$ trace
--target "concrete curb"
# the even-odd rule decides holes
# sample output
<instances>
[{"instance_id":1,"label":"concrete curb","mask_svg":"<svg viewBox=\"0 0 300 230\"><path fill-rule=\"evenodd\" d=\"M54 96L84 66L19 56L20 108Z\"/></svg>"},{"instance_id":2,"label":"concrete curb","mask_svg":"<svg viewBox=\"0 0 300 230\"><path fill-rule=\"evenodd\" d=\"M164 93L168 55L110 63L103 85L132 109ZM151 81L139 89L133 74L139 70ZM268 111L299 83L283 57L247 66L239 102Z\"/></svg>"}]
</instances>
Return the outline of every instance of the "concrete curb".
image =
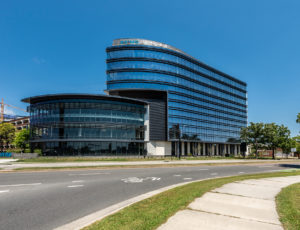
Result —
<instances>
[{"instance_id":1,"label":"concrete curb","mask_svg":"<svg viewBox=\"0 0 300 230\"><path fill-rule=\"evenodd\" d=\"M45 163L27 163L9 162L9 164L1 164L2 171L12 171L19 168L42 168L69 167L95 167L126 166L158 166L189 165L191 166L196 165L219 164L229 165L232 164L249 164L247 163L253 164L258 163L277 164L295 162L295 160L275 160L277 161L269 160L243 160L245 159L237 160L231 160L233 159L225 160L190 160L168 161L140 161L134 162L136 161L130 162L67 162Z\"/></svg>"},{"instance_id":2,"label":"concrete curb","mask_svg":"<svg viewBox=\"0 0 300 230\"><path fill-rule=\"evenodd\" d=\"M158 189L138 196L124 201L114 205L108 207L104 209L100 210L88 215L69 223L56 228L53 230L79 230L93 223L102 219L123 209L133 204L158 194L174 188L177 187L195 182L206 181L206 180L222 178L230 177L232 176L227 176L223 177L213 177L200 180L195 180L176 184Z\"/></svg>"}]
</instances>

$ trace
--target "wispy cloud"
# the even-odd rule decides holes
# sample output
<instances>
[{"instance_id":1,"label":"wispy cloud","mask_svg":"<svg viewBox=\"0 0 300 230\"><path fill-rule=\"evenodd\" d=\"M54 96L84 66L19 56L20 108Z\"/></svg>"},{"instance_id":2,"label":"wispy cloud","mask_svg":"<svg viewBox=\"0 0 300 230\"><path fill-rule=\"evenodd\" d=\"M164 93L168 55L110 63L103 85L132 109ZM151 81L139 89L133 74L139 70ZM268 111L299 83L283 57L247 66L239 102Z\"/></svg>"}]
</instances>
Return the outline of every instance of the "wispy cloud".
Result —
<instances>
[{"instance_id":1,"label":"wispy cloud","mask_svg":"<svg viewBox=\"0 0 300 230\"><path fill-rule=\"evenodd\" d=\"M32 61L37 64L41 64L46 63L46 60L42 58L38 57L34 57L33 56Z\"/></svg>"}]
</instances>

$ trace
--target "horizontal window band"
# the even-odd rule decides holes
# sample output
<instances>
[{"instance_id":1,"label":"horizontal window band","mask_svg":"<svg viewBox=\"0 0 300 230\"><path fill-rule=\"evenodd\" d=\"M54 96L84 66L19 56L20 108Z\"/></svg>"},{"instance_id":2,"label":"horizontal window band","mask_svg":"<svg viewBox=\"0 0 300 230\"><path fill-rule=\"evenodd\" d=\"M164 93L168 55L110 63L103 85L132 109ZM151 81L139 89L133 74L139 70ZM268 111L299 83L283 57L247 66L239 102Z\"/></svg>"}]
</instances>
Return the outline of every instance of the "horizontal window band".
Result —
<instances>
[{"instance_id":1,"label":"horizontal window band","mask_svg":"<svg viewBox=\"0 0 300 230\"><path fill-rule=\"evenodd\" d=\"M224 132L237 135L240 135L240 132L236 131L229 130L225 129L212 128L210 127L202 126L192 125L184 124L183 123L184 127L195 128L204 130L217 131L215 132L221 131L219 132Z\"/></svg>"},{"instance_id":2,"label":"horizontal window band","mask_svg":"<svg viewBox=\"0 0 300 230\"><path fill-rule=\"evenodd\" d=\"M210 127L206 126L191 125L187 124L182 124L183 127L197 128L205 130L218 131L231 133L239 135L240 133L239 131L235 131L227 129L215 128Z\"/></svg>"},{"instance_id":3,"label":"horizontal window band","mask_svg":"<svg viewBox=\"0 0 300 230\"><path fill-rule=\"evenodd\" d=\"M221 81L206 74L192 69L193 68L188 67L184 65L180 64L170 61L158 59L151 58L137 57L127 57L125 58L119 58L107 59L106 62L109 63L115 62L130 61L143 61L161 63L166 64L178 67L199 75L208 79L224 85L236 90L240 91L241 92L246 93L248 92L235 86L229 84L225 82ZM191 79L198 82L198 80L191 78L189 79ZM203 83L206 84L208 83Z\"/></svg>"},{"instance_id":4,"label":"horizontal window band","mask_svg":"<svg viewBox=\"0 0 300 230\"><path fill-rule=\"evenodd\" d=\"M247 110L244 110L234 107L219 103L215 102L202 98L201 98L194 96L183 93L170 90L167 92L170 94L177 95L193 99L204 102L211 104L220 106L226 108L227 108L238 111L242 112L247 113ZM247 108L247 107L245 104L243 107Z\"/></svg>"},{"instance_id":5,"label":"horizontal window band","mask_svg":"<svg viewBox=\"0 0 300 230\"><path fill-rule=\"evenodd\" d=\"M139 140L133 139L135 140L119 139L106 139L88 138L83 138L81 139L42 139L30 140L31 143L46 142L113 142L121 142L136 143L134 142L141 143L145 143L145 141L143 140Z\"/></svg>"},{"instance_id":6,"label":"horizontal window band","mask_svg":"<svg viewBox=\"0 0 300 230\"><path fill-rule=\"evenodd\" d=\"M31 129L35 127L49 127L68 128L116 128L123 129L136 128L140 128L144 127L143 125L139 124L132 124L126 123L128 124L120 123L108 123L110 122L105 123L101 122L103 123L76 122L41 122L37 123L33 123L30 127ZM142 122L140 123L145 123L143 122Z\"/></svg>"},{"instance_id":7,"label":"horizontal window band","mask_svg":"<svg viewBox=\"0 0 300 230\"><path fill-rule=\"evenodd\" d=\"M246 124L248 123L241 120L234 119L221 116L214 115L200 112L195 111L187 109L180 108L176 107L173 107L169 106L169 109L173 110L182 111L190 113L197 114L209 117L214 117L214 118L226 120L231 121L238 122L242 124Z\"/></svg>"},{"instance_id":8,"label":"horizontal window band","mask_svg":"<svg viewBox=\"0 0 300 230\"><path fill-rule=\"evenodd\" d=\"M220 135L214 134L200 133L194 134L196 133L189 133L191 136L191 134L194 135L198 135L196 136L201 138L201 136L207 137L218 138L235 138L239 139L239 137L235 136L230 136ZM170 140L174 140L176 138L172 139L174 138L169 138ZM177 139L178 141L178 138Z\"/></svg>"},{"instance_id":9,"label":"horizontal window band","mask_svg":"<svg viewBox=\"0 0 300 230\"><path fill-rule=\"evenodd\" d=\"M248 86L247 85L246 83L235 78L218 70L203 63L194 58L192 58L186 55L173 51L165 49L154 47L138 46L134 45L136 46L120 46L116 47L112 46L107 48L106 51L107 52L125 50L139 50L156 51L169 54L182 58L195 64L201 67L220 75L221 76L233 81L244 86Z\"/></svg>"},{"instance_id":10,"label":"horizontal window band","mask_svg":"<svg viewBox=\"0 0 300 230\"><path fill-rule=\"evenodd\" d=\"M173 118L184 119L193 121L206 123L211 124L227 126L229 127L240 128L244 127L245 126L239 125L228 124L226 123L213 121L202 119L194 118L185 116L177 115L169 115L169 118Z\"/></svg>"},{"instance_id":11,"label":"horizontal window band","mask_svg":"<svg viewBox=\"0 0 300 230\"><path fill-rule=\"evenodd\" d=\"M205 109L217 112L226 114L239 117L244 118L248 119L247 118L247 116L245 116L238 114L229 112L222 110L216 109L211 107L200 105L199 105L192 103L181 100L175 99L168 99L169 101L174 102L180 103L196 107Z\"/></svg>"},{"instance_id":12,"label":"horizontal window band","mask_svg":"<svg viewBox=\"0 0 300 230\"><path fill-rule=\"evenodd\" d=\"M243 100L247 100L247 98L224 90L218 88L198 81L184 75L183 75L168 71L151 69L137 68L126 68L122 69L119 69L107 70L107 74L121 72L145 72L156 73L173 76L178 77L185 80L201 85L205 87L210 88L223 93L227 94L231 96L236 97Z\"/></svg>"},{"instance_id":13,"label":"horizontal window band","mask_svg":"<svg viewBox=\"0 0 300 230\"><path fill-rule=\"evenodd\" d=\"M228 102L229 103L238 105L243 106L245 106L245 104L242 104L228 99L213 95L206 93L202 91L193 89L185 86L173 83L161 81L142 80L139 79L135 80L133 79L129 79L131 80L117 80L107 81L108 86L109 84L128 83L151 83L156 84L173 86L184 89L201 94L205 96L206 96L224 101Z\"/></svg>"}]
</instances>

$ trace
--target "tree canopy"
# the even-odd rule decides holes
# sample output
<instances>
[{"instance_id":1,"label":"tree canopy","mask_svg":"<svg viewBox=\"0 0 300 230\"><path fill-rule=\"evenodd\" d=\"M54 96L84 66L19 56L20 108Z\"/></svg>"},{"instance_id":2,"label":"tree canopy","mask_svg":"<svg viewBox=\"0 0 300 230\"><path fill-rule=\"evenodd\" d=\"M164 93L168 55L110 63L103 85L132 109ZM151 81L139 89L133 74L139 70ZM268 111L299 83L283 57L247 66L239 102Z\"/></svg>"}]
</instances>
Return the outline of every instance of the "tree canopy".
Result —
<instances>
[{"instance_id":1,"label":"tree canopy","mask_svg":"<svg viewBox=\"0 0 300 230\"><path fill-rule=\"evenodd\" d=\"M255 150L256 157L258 157L258 149L262 146L263 142L264 132L264 124L262 123L256 123L250 122L250 125L246 127L241 130L241 139L242 141L252 145Z\"/></svg>"},{"instance_id":2,"label":"tree canopy","mask_svg":"<svg viewBox=\"0 0 300 230\"><path fill-rule=\"evenodd\" d=\"M258 150L263 148L272 149L272 156L275 160L275 150L278 148L282 148L283 152L287 154L290 153L291 148L296 146L295 141L290 138L290 130L283 125L278 125L274 123L265 124L261 123L255 123L251 122L249 126L242 129L241 132L241 140L247 143L252 145L255 151L256 157L258 157Z\"/></svg>"},{"instance_id":3,"label":"tree canopy","mask_svg":"<svg viewBox=\"0 0 300 230\"><path fill-rule=\"evenodd\" d=\"M15 147L21 148L22 152L24 152L27 146L27 145L29 142L30 133L28 129L25 129L21 130L21 131L17 133L15 138L14 143L17 146Z\"/></svg>"},{"instance_id":4,"label":"tree canopy","mask_svg":"<svg viewBox=\"0 0 300 230\"><path fill-rule=\"evenodd\" d=\"M13 125L9 123L1 123L0 126L0 147L2 152L5 146L9 146L13 141L15 136L15 129Z\"/></svg>"}]
</instances>

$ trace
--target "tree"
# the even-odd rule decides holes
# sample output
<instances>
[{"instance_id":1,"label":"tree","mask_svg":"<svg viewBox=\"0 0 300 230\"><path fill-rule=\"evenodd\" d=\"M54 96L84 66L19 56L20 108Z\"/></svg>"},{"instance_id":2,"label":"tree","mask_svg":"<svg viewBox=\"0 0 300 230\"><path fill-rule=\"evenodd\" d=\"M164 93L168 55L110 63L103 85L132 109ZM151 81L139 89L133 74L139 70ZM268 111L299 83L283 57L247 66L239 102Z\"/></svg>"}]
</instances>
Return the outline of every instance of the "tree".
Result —
<instances>
[{"instance_id":1,"label":"tree","mask_svg":"<svg viewBox=\"0 0 300 230\"><path fill-rule=\"evenodd\" d=\"M287 158L290 152L291 152L291 148L297 147L296 146L296 141L292 138L288 138L284 140L282 140L282 142L280 144L280 148L281 148L283 153L286 154Z\"/></svg>"},{"instance_id":2,"label":"tree","mask_svg":"<svg viewBox=\"0 0 300 230\"><path fill-rule=\"evenodd\" d=\"M300 136L297 136L293 138L295 140L296 144L295 148L296 146L296 153L299 159L300 159Z\"/></svg>"},{"instance_id":3,"label":"tree","mask_svg":"<svg viewBox=\"0 0 300 230\"><path fill-rule=\"evenodd\" d=\"M298 113L296 122L299 123L300 123L300 113Z\"/></svg>"},{"instance_id":4,"label":"tree","mask_svg":"<svg viewBox=\"0 0 300 230\"><path fill-rule=\"evenodd\" d=\"M28 129L25 129L21 130L21 131L17 133L15 138L14 143L17 146L15 147L21 148L22 152L25 152L26 147L29 142L30 133Z\"/></svg>"},{"instance_id":5,"label":"tree","mask_svg":"<svg viewBox=\"0 0 300 230\"><path fill-rule=\"evenodd\" d=\"M241 133L241 140L247 143L252 145L255 151L256 158L258 158L258 149L263 145L264 137L263 139L264 131L264 124L262 123L256 123L250 122L250 125L247 127L242 128Z\"/></svg>"},{"instance_id":6,"label":"tree","mask_svg":"<svg viewBox=\"0 0 300 230\"><path fill-rule=\"evenodd\" d=\"M270 124L265 124L264 132L264 136L265 140L264 141L268 148L272 150L272 158L275 159L275 150L283 143L289 139L290 135L290 131L287 127L283 126L284 125L279 126L274 123L268 123Z\"/></svg>"},{"instance_id":7,"label":"tree","mask_svg":"<svg viewBox=\"0 0 300 230\"><path fill-rule=\"evenodd\" d=\"M0 126L0 147L2 152L4 148L4 146L9 146L12 141L14 140L15 134L15 129L13 125L9 123L1 123Z\"/></svg>"}]
</instances>

